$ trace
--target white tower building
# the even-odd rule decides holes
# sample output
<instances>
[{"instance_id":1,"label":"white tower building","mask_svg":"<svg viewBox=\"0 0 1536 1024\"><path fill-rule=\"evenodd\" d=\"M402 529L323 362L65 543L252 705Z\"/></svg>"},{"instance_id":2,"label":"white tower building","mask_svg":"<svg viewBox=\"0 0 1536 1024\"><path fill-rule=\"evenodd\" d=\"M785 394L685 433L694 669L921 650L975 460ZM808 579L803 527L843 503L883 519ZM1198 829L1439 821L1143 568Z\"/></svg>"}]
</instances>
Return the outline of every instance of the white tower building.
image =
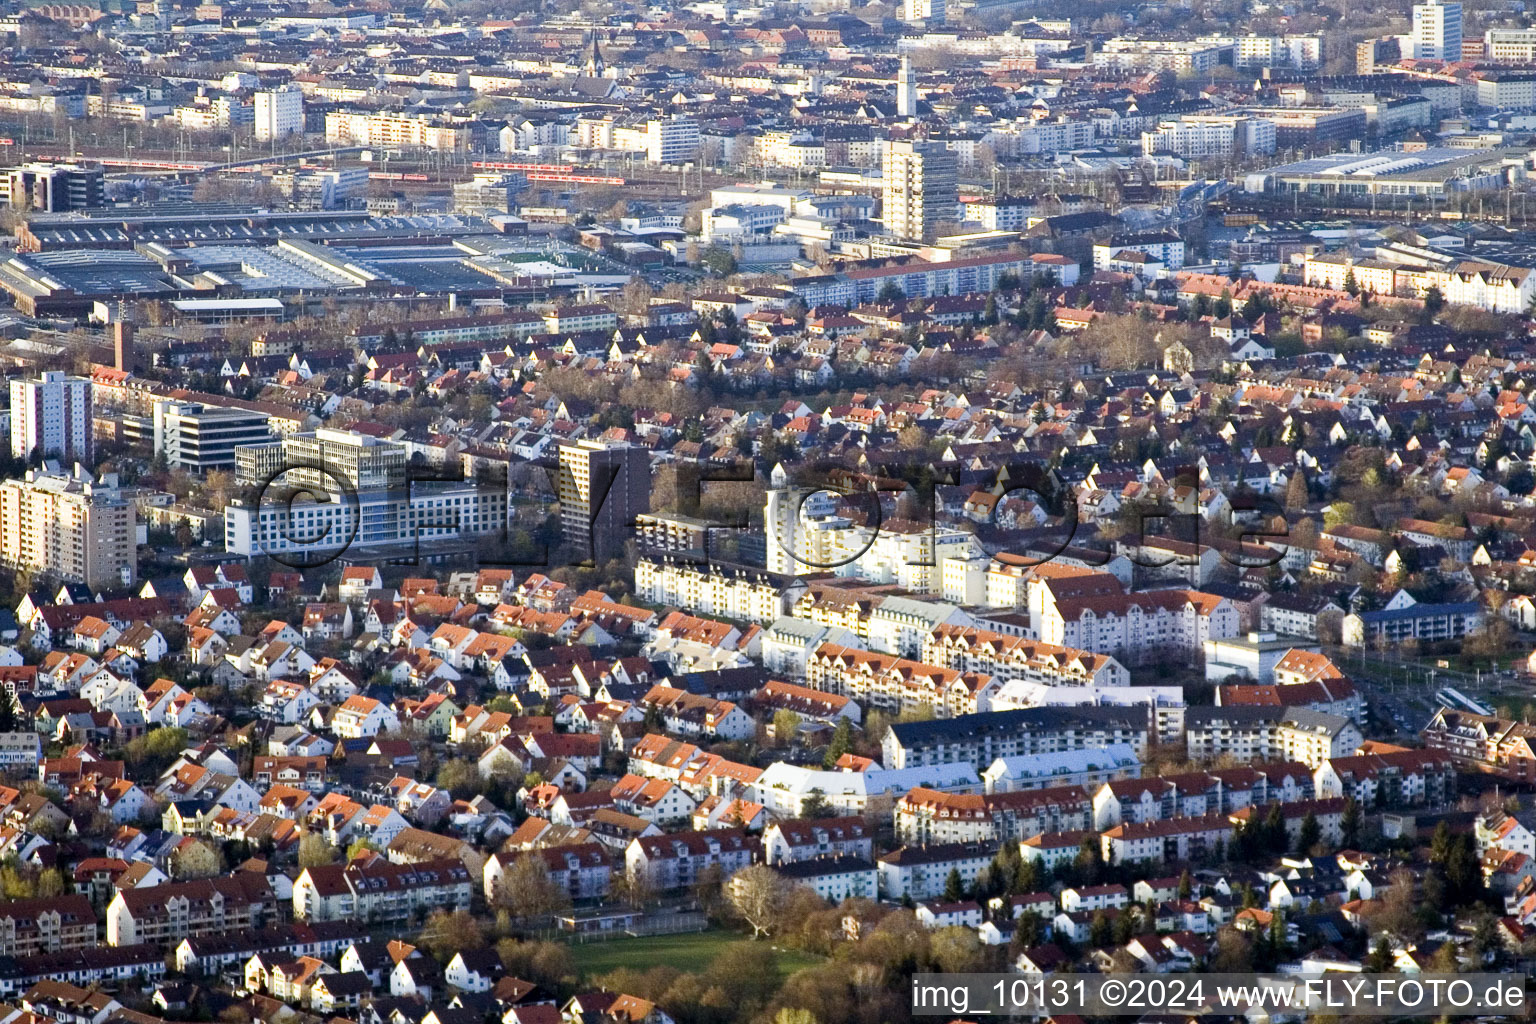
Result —
<instances>
[{"instance_id":1,"label":"white tower building","mask_svg":"<svg viewBox=\"0 0 1536 1024\"><path fill-rule=\"evenodd\" d=\"M917 95L909 57L902 56L897 79L897 115L904 118L915 118L917 111Z\"/></svg>"},{"instance_id":2,"label":"white tower building","mask_svg":"<svg viewBox=\"0 0 1536 1024\"><path fill-rule=\"evenodd\" d=\"M1455 61L1461 60L1462 38L1462 3L1454 1L1427 0L1413 7L1412 54L1413 58Z\"/></svg>"},{"instance_id":3,"label":"white tower building","mask_svg":"<svg viewBox=\"0 0 1536 1024\"><path fill-rule=\"evenodd\" d=\"M260 91L254 94L254 118L253 133L257 140L268 141L292 134L302 134L304 128L303 95L297 88L284 88Z\"/></svg>"},{"instance_id":4,"label":"white tower building","mask_svg":"<svg viewBox=\"0 0 1536 1024\"><path fill-rule=\"evenodd\" d=\"M13 457L27 459L35 454L68 462L79 461L87 464L91 461L92 383L89 378L70 376L60 371L46 371L32 379L13 379L10 384L11 447Z\"/></svg>"}]
</instances>

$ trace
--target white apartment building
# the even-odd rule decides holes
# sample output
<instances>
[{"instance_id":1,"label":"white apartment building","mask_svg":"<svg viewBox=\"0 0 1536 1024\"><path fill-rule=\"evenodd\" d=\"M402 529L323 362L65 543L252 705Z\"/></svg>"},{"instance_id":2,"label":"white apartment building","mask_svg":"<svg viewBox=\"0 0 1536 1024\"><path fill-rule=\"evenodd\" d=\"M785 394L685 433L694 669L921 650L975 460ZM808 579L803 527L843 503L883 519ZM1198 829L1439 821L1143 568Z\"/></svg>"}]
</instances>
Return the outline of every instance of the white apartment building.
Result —
<instances>
[{"instance_id":1,"label":"white apartment building","mask_svg":"<svg viewBox=\"0 0 1536 1024\"><path fill-rule=\"evenodd\" d=\"M175 108L173 114L177 127L190 131L208 131L254 124L254 107L229 96L218 96L201 103L181 105Z\"/></svg>"},{"instance_id":2,"label":"white apartment building","mask_svg":"<svg viewBox=\"0 0 1536 1024\"><path fill-rule=\"evenodd\" d=\"M255 505L241 500L231 504L225 512L225 550L238 555L279 554L301 559L329 557L339 548L373 545L399 545L487 534L506 528L507 498L504 488L458 484L417 486L404 490L383 488L356 492L355 497L338 492L325 495L327 501L282 501L274 499Z\"/></svg>"},{"instance_id":3,"label":"white apartment building","mask_svg":"<svg viewBox=\"0 0 1536 1024\"><path fill-rule=\"evenodd\" d=\"M877 866L881 896L892 901L907 897L917 900L937 898L944 892L950 872L958 873L964 885L974 884L983 870L991 865L995 853L993 843L942 843L929 845L904 846L880 857Z\"/></svg>"},{"instance_id":4,"label":"white apartment building","mask_svg":"<svg viewBox=\"0 0 1536 1024\"><path fill-rule=\"evenodd\" d=\"M1105 242L1095 242L1093 246L1094 270L1106 270L1119 253L1126 252L1140 253L1155 259L1170 271L1182 269L1185 263L1186 247L1183 239L1173 232L1123 236L1112 238Z\"/></svg>"},{"instance_id":5,"label":"white apartment building","mask_svg":"<svg viewBox=\"0 0 1536 1024\"><path fill-rule=\"evenodd\" d=\"M1328 760L1353 755L1363 741L1361 731L1349 718L1303 708L1243 707L1202 707L1189 709L1185 717L1185 731L1188 754L1192 760L1211 760L1228 755L1240 762L1275 760L1297 761L1315 769Z\"/></svg>"},{"instance_id":6,"label":"white apartment building","mask_svg":"<svg viewBox=\"0 0 1536 1024\"><path fill-rule=\"evenodd\" d=\"M1324 52L1323 36L1307 35L1293 35L1274 36L1249 34L1245 36L1209 36L1199 40L1217 46L1231 46L1233 53L1233 66L1240 69L1271 67L1291 67L1301 70L1316 70L1321 64Z\"/></svg>"},{"instance_id":7,"label":"white apartment building","mask_svg":"<svg viewBox=\"0 0 1536 1024\"><path fill-rule=\"evenodd\" d=\"M461 152L468 149L471 131L468 125L445 123L428 117L395 112L332 111L325 115L325 139L330 144L373 146L404 149L426 149L449 152Z\"/></svg>"},{"instance_id":8,"label":"white apartment building","mask_svg":"<svg viewBox=\"0 0 1536 1024\"><path fill-rule=\"evenodd\" d=\"M1518 63L1522 64L1536 62L1536 28L1490 28L1484 34L1485 57L1489 60L1504 63Z\"/></svg>"},{"instance_id":9,"label":"white apartment building","mask_svg":"<svg viewBox=\"0 0 1536 1024\"><path fill-rule=\"evenodd\" d=\"M921 655L923 662L967 672L984 672L1004 683L1019 681L1057 686L1090 686L1123 687L1130 684L1129 672L1114 658L1107 655L1040 642L976 627L941 625L924 637Z\"/></svg>"},{"instance_id":10,"label":"white apartment building","mask_svg":"<svg viewBox=\"0 0 1536 1024\"><path fill-rule=\"evenodd\" d=\"M806 682L811 688L850 698L861 705L900 712L928 709L938 718L990 711L991 698L998 688L996 681L982 673L966 673L896 657L824 642L807 661Z\"/></svg>"},{"instance_id":11,"label":"white apartment building","mask_svg":"<svg viewBox=\"0 0 1536 1024\"><path fill-rule=\"evenodd\" d=\"M1161 122L1156 129L1141 133L1142 154L1149 156L1169 153L1188 158L1217 158L1272 154L1276 148L1276 129L1273 121L1255 117L1210 115L1206 116L1188 116Z\"/></svg>"},{"instance_id":12,"label":"white apartment building","mask_svg":"<svg viewBox=\"0 0 1536 1024\"><path fill-rule=\"evenodd\" d=\"M773 573L789 576L831 572L835 575L896 584L915 593L940 594L943 588L942 567L946 559L963 558L978 554L973 536L962 531L903 520L885 520L872 527L854 524L850 518L838 514L835 494L790 486L784 468L775 466L766 495L763 517L767 534L767 568Z\"/></svg>"},{"instance_id":13,"label":"white apartment building","mask_svg":"<svg viewBox=\"0 0 1536 1024\"><path fill-rule=\"evenodd\" d=\"M1140 778L1141 764L1134 748L1126 744L1113 744L1100 750L1069 750L997 759L981 773L986 793L1063 786L1095 787L1111 781Z\"/></svg>"},{"instance_id":14,"label":"white apartment building","mask_svg":"<svg viewBox=\"0 0 1536 1024\"><path fill-rule=\"evenodd\" d=\"M1182 688L1178 686L1074 685L1054 685L1038 682L1015 681L999 688L991 697L991 710L998 711L1044 707L1111 707L1144 709L1152 721L1158 743L1176 743L1183 732L1186 707Z\"/></svg>"},{"instance_id":15,"label":"white apartment building","mask_svg":"<svg viewBox=\"0 0 1536 1024\"><path fill-rule=\"evenodd\" d=\"M903 0L902 7L902 20L908 22L924 22L930 24L943 24L946 19L946 0Z\"/></svg>"},{"instance_id":16,"label":"white apartment building","mask_svg":"<svg viewBox=\"0 0 1536 1024\"><path fill-rule=\"evenodd\" d=\"M919 786L949 792L978 792L982 785L973 764L967 763L936 764L913 768L880 769L874 768L861 772L831 771L776 762L766 768L756 781L746 787L745 798L762 804L770 815L779 818L802 818L805 805L815 799L824 799L836 815L863 815L871 811L888 810L899 796Z\"/></svg>"},{"instance_id":17,"label":"white apartment building","mask_svg":"<svg viewBox=\"0 0 1536 1024\"><path fill-rule=\"evenodd\" d=\"M1421 298L1431 287L1438 288L1447 303L1475 306L1493 312L1523 315L1536 295L1536 272L1529 268L1481 260L1462 260L1446 257L1441 265L1413 265L1381 259L1357 260L1335 253L1321 253L1306 256L1303 266L1304 282L1310 286L1342 289L1347 276L1352 274L1358 287L1380 296L1397 295Z\"/></svg>"},{"instance_id":18,"label":"white apartment building","mask_svg":"<svg viewBox=\"0 0 1536 1024\"><path fill-rule=\"evenodd\" d=\"M11 380L10 385L11 449L13 458L28 459L34 455L71 461L91 462L92 381L88 378L70 376L60 371L45 371L36 378Z\"/></svg>"},{"instance_id":19,"label":"white apartment building","mask_svg":"<svg viewBox=\"0 0 1536 1024\"><path fill-rule=\"evenodd\" d=\"M720 829L704 832L679 832L633 839L625 850L625 868L630 879L644 879L656 892L690 887L697 882L708 868L719 868L721 875L727 878L753 862L757 854L757 842L740 829Z\"/></svg>"},{"instance_id":20,"label":"white apartment building","mask_svg":"<svg viewBox=\"0 0 1536 1024\"><path fill-rule=\"evenodd\" d=\"M807 672L809 659L824 643L845 647L859 647L863 643L858 635L845 628L830 626L787 615L766 626L761 639L761 654L764 666L778 679L796 681L803 680Z\"/></svg>"},{"instance_id":21,"label":"white apartment building","mask_svg":"<svg viewBox=\"0 0 1536 1024\"><path fill-rule=\"evenodd\" d=\"M297 88L286 87L281 89L257 91L254 96L254 119L253 130L255 138L260 141L270 141L294 134L302 134L304 129L303 93Z\"/></svg>"},{"instance_id":22,"label":"white apartment building","mask_svg":"<svg viewBox=\"0 0 1536 1024\"><path fill-rule=\"evenodd\" d=\"M987 793L948 793L921 787L914 788L896 803L893 816L897 838L906 843L941 843L1019 840L1042 833L1085 830L1092 826L1092 804L1090 795L1082 786L1058 785L1047 787Z\"/></svg>"},{"instance_id":23,"label":"white apartment building","mask_svg":"<svg viewBox=\"0 0 1536 1024\"><path fill-rule=\"evenodd\" d=\"M1036 121L1021 127L1015 133L1017 140L1014 155L1026 155L1038 153L1053 153L1091 147L1095 142L1097 131L1095 123L1089 120L1074 120L1062 118L1054 120Z\"/></svg>"},{"instance_id":24,"label":"white apartment building","mask_svg":"<svg viewBox=\"0 0 1536 1024\"><path fill-rule=\"evenodd\" d=\"M654 605L672 606L693 614L722 617L767 625L786 614L804 585L758 572L712 564L680 562L664 559L642 558L637 561L635 573L636 596Z\"/></svg>"},{"instance_id":25,"label":"white apartment building","mask_svg":"<svg viewBox=\"0 0 1536 1024\"><path fill-rule=\"evenodd\" d=\"M652 163L669 164L681 163L693 160L697 157L701 141L701 131L697 122L678 118L649 120L646 131L646 147L647 160Z\"/></svg>"},{"instance_id":26,"label":"white apartment building","mask_svg":"<svg viewBox=\"0 0 1536 1024\"><path fill-rule=\"evenodd\" d=\"M165 456L168 465L199 472L236 465L236 447L263 444L271 440L270 418L266 413L252 410L209 406L194 402L156 401L153 409L154 451Z\"/></svg>"},{"instance_id":27,"label":"white apartment building","mask_svg":"<svg viewBox=\"0 0 1536 1024\"><path fill-rule=\"evenodd\" d=\"M1523 71L1512 71L1507 73L1494 73L1481 78L1476 83L1478 106L1501 111L1529 111L1536 108L1536 75Z\"/></svg>"},{"instance_id":28,"label":"white apartment building","mask_svg":"<svg viewBox=\"0 0 1536 1024\"><path fill-rule=\"evenodd\" d=\"M1220 63L1222 48L1199 41L1125 38L1107 40L1093 55L1093 64L1097 68L1205 73Z\"/></svg>"},{"instance_id":29,"label":"white apartment building","mask_svg":"<svg viewBox=\"0 0 1536 1024\"><path fill-rule=\"evenodd\" d=\"M1040 638L1047 643L1111 654L1139 663L1160 657L1181 656L1193 659L1202 655L1205 641L1239 635L1240 615L1226 598L1189 590L1166 590L1069 599L1053 603L1043 609L1040 619Z\"/></svg>"}]
</instances>

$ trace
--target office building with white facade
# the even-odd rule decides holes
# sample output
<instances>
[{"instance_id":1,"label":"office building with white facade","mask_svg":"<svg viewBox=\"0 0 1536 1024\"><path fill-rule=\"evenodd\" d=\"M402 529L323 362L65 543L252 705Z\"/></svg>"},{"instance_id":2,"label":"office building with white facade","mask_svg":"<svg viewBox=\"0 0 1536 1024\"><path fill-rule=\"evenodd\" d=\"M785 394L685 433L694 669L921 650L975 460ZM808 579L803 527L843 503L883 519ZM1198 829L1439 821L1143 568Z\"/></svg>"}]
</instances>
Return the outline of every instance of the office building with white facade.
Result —
<instances>
[{"instance_id":1,"label":"office building with white facade","mask_svg":"<svg viewBox=\"0 0 1536 1024\"><path fill-rule=\"evenodd\" d=\"M1462 3L1452 1L1429 0L1413 6L1412 12L1411 55L1416 59L1460 61L1462 46Z\"/></svg>"}]
</instances>

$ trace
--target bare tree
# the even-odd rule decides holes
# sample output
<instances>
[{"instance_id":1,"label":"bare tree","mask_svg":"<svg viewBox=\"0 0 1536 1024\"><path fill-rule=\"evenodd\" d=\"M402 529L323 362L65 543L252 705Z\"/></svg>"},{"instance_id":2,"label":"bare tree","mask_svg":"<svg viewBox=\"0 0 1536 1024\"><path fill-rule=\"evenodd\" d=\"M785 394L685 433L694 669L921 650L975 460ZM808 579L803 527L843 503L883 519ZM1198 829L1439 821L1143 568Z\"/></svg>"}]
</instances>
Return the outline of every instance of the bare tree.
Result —
<instances>
[{"instance_id":1,"label":"bare tree","mask_svg":"<svg viewBox=\"0 0 1536 1024\"><path fill-rule=\"evenodd\" d=\"M778 923L780 914L787 896L788 886L782 877L769 866L758 864L740 870L732 877L729 889L731 904L753 929L753 937L767 936Z\"/></svg>"},{"instance_id":2,"label":"bare tree","mask_svg":"<svg viewBox=\"0 0 1536 1024\"><path fill-rule=\"evenodd\" d=\"M568 891L552 879L546 863L537 852L529 852L515 859L503 874L496 891L497 906L508 908L514 917L531 918L554 914L568 908L571 902Z\"/></svg>"},{"instance_id":3,"label":"bare tree","mask_svg":"<svg viewBox=\"0 0 1536 1024\"><path fill-rule=\"evenodd\" d=\"M301 868L323 866L336 862L339 852L324 836L318 833L311 832L304 834L300 841L298 853L298 863Z\"/></svg>"}]
</instances>

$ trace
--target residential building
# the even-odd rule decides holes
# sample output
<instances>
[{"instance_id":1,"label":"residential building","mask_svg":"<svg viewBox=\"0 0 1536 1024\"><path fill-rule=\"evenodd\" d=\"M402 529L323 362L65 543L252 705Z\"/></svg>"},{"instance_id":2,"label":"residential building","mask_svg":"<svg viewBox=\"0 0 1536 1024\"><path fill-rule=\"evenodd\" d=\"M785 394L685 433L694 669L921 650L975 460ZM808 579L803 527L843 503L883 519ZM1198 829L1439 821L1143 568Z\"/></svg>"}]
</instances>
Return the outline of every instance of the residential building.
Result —
<instances>
[{"instance_id":1,"label":"residential building","mask_svg":"<svg viewBox=\"0 0 1536 1024\"><path fill-rule=\"evenodd\" d=\"M1228 755L1242 761L1282 760L1302 762L1314 768L1329 759L1353 755L1363 740L1359 728L1347 717L1298 708L1239 707L1193 707L1186 713L1186 739L1189 756L1195 760L1208 761Z\"/></svg>"},{"instance_id":2,"label":"residential building","mask_svg":"<svg viewBox=\"0 0 1536 1024\"><path fill-rule=\"evenodd\" d=\"M10 565L53 575L104 589L115 589L132 585L136 580L137 547L135 506L123 497L115 474L105 474L97 481L77 465L73 476L52 469L28 470L24 479L0 482L0 557Z\"/></svg>"},{"instance_id":3,"label":"residential building","mask_svg":"<svg viewBox=\"0 0 1536 1024\"><path fill-rule=\"evenodd\" d=\"M886 231L899 238L925 240L930 238L939 224L959 220L956 155L943 142L902 140L889 143L884 163L882 216ZM936 0L921 0L930 4Z\"/></svg>"},{"instance_id":4,"label":"residential building","mask_svg":"<svg viewBox=\"0 0 1536 1024\"><path fill-rule=\"evenodd\" d=\"M203 935L244 932L260 926L275 909L274 897L265 875L243 871L234 875L119 890L106 910L106 942L112 946L127 946L152 942L168 948L186 938Z\"/></svg>"},{"instance_id":5,"label":"residential building","mask_svg":"<svg viewBox=\"0 0 1536 1024\"><path fill-rule=\"evenodd\" d=\"M999 758L1082 749L1101 749L1111 744L1127 744L1140 754L1147 748L1149 720L1144 709L1107 707L1040 707L924 721L892 723L882 740L882 761L891 769L944 764L967 764L979 772Z\"/></svg>"},{"instance_id":6,"label":"residential building","mask_svg":"<svg viewBox=\"0 0 1536 1024\"><path fill-rule=\"evenodd\" d=\"M253 135L258 142L276 140L292 134L302 134L305 128L303 93L296 86L277 89L257 91L254 95L254 112Z\"/></svg>"},{"instance_id":7,"label":"residential building","mask_svg":"<svg viewBox=\"0 0 1536 1024\"><path fill-rule=\"evenodd\" d=\"M366 853L347 863L307 867L293 884L292 899L294 918L308 922L351 920L379 923L408 921L432 909L469 910L478 879L462 861L455 859L422 861L408 864L394 864L381 855Z\"/></svg>"},{"instance_id":8,"label":"residential building","mask_svg":"<svg viewBox=\"0 0 1536 1024\"><path fill-rule=\"evenodd\" d=\"M636 516L649 510L650 488L650 460L646 449L629 445L610 445L594 441L580 441L558 446L558 492L563 538L579 552L600 564L622 553L624 544L633 533Z\"/></svg>"},{"instance_id":9,"label":"residential building","mask_svg":"<svg viewBox=\"0 0 1536 1024\"><path fill-rule=\"evenodd\" d=\"M23 460L56 459L68 463L77 461L90 465L92 461L92 425L93 409L91 380L86 377L74 377L59 371L45 371L35 378L15 378L10 381L10 420L12 457Z\"/></svg>"}]
</instances>

